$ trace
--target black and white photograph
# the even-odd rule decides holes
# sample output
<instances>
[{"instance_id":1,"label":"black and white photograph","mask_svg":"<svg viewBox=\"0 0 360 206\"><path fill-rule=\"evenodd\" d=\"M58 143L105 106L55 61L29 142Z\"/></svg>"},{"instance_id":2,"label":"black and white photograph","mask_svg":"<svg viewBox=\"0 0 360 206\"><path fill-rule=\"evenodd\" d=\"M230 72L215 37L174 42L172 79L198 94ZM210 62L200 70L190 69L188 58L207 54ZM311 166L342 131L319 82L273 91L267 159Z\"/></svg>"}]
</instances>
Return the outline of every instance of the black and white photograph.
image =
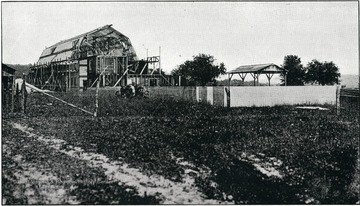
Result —
<instances>
[{"instance_id":1,"label":"black and white photograph","mask_svg":"<svg viewBox=\"0 0 360 206\"><path fill-rule=\"evenodd\" d=\"M1 1L1 205L155 205L160 204L183 205L216 205L220 204L251 205L360 204L359 81L359 1L353 1L206 1Z\"/></svg>"}]
</instances>

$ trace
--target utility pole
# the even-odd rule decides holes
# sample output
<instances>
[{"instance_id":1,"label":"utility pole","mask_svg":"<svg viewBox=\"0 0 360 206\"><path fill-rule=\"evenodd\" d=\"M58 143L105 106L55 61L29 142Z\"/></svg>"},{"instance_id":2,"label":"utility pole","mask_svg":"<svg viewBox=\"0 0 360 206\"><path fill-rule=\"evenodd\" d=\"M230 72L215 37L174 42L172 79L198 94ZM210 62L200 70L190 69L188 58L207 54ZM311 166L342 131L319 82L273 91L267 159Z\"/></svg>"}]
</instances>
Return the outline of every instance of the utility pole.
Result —
<instances>
[{"instance_id":1,"label":"utility pole","mask_svg":"<svg viewBox=\"0 0 360 206\"><path fill-rule=\"evenodd\" d=\"M162 74L161 71L161 46L159 46L159 74L161 75Z\"/></svg>"}]
</instances>

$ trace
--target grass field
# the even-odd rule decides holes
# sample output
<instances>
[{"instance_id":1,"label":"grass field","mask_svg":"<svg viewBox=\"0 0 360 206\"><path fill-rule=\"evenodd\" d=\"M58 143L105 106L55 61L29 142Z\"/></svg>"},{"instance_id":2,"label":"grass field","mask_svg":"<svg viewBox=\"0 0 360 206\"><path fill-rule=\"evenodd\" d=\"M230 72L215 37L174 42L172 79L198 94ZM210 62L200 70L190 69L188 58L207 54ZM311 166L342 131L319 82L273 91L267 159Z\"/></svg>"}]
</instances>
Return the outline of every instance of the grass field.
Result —
<instances>
[{"instance_id":1,"label":"grass field","mask_svg":"<svg viewBox=\"0 0 360 206\"><path fill-rule=\"evenodd\" d=\"M2 137L3 149L3 184L3 203L10 204L141 204L211 204L224 203L247 204L301 204L305 203L338 204L353 204L359 201L359 170L358 147L359 123L357 118L350 119L335 115L334 109L330 107L328 111L316 110L302 110L289 106L254 108L226 108L168 98L148 99L119 99L111 95L101 95L99 113L100 117L96 118L40 94L31 94L28 99L27 114L22 116L3 117ZM94 97L85 95L55 94L61 98L90 111L94 111Z\"/></svg>"}]
</instances>

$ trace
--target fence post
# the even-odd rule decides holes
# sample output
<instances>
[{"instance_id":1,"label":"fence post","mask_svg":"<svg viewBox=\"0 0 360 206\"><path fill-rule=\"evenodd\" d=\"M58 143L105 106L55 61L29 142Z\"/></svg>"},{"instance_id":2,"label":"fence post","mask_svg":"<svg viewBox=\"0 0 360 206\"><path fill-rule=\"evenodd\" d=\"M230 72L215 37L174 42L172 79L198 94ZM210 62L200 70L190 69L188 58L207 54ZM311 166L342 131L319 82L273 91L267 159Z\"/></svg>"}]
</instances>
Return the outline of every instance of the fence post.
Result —
<instances>
[{"instance_id":1,"label":"fence post","mask_svg":"<svg viewBox=\"0 0 360 206\"><path fill-rule=\"evenodd\" d=\"M212 100L214 99L213 88L212 86L208 86L207 88L206 86L207 94L207 102L211 104L212 106L214 101Z\"/></svg>"},{"instance_id":2,"label":"fence post","mask_svg":"<svg viewBox=\"0 0 360 206\"><path fill-rule=\"evenodd\" d=\"M336 88L336 111L337 115L340 115L341 106L340 105L340 95L341 85L337 85Z\"/></svg>"},{"instance_id":3,"label":"fence post","mask_svg":"<svg viewBox=\"0 0 360 206\"><path fill-rule=\"evenodd\" d=\"M15 94L16 90L15 80L15 76L12 76L12 89L11 93L12 91L11 96L11 113L15 112L14 111Z\"/></svg>"},{"instance_id":4,"label":"fence post","mask_svg":"<svg viewBox=\"0 0 360 206\"><path fill-rule=\"evenodd\" d=\"M226 107L230 108L230 87L224 87L224 91L225 91L224 97L226 101L226 103L225 101Z\"/></svg>"},{"instance_id":5,"label":"fence post","mask_svg":"<svg viewBox=\"0 0 360 206\"><path fill-rule=\"evenodd\" d=\"M96 90L95 99L96 97L95 102L95 108L94 117L97 117L98 110L99 104L98 104L99 88L100 83L101 75L100 73L97 83Z\"/></svg>"},{"instance_id":6,"label":"fence post","mask_svg":"<svg viewBox=\"0 0 360 206\"><path fill-rule=\"evenodd\" d=\"M196 101L199 102L200 102L200 94L199 87L198 86L194 87L196 88Z\"/></svg>"},{"instance_id":7,"label":"fence post","mask_svg":"<svg viewBox=\"0 0 360 206\"><path fill-rule=\"evenodd\" d=\"M21 101L20 102L21 112L24 113L25 113L25 111L26 105L25 107L26 101L26 89L25 74L23 74L22 79L23 81L20 92L21 92L21 98L20 96Z\"/></svg>"}]
</instances>

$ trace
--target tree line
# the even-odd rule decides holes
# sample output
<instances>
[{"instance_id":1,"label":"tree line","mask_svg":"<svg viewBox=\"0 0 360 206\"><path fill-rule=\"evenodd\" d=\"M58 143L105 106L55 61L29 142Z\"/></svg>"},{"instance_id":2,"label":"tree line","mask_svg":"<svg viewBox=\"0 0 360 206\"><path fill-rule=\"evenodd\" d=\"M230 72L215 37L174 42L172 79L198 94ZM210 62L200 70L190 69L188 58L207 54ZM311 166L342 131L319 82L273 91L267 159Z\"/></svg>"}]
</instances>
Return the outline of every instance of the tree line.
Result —
<instances>
[{"instance_id":1,"label":"tree line","mask_svg":"<svg viewBox=\"0 0 360 206\"><path fill-rule=\"evenodd\" d=\"M302 65L301 60L302 59L295 55L288 55L284 57L284 62L282 66L287 72L287 85L302 85L309 84L328 85L332 85L340 83L339 79L341 75L340 75L338 66L334 63L332 61L328 62L321 62L315 59L310 62L305 66ZM281 80L284 85L285 79L285 75L281 73Z\"/></svg>"},{"instance_id":2,"label":"tree line","mask_svg":"<svg viewBox=\"0 0 360 206\"><path fill-rule=\"evenodd\" d=\"M331 61L329 62L321 62L315 59L310 62L305 66L302 65L301 60L297 55L286 55L284 59L283 65L280 66L287 71L286 79L287 81L287 85L303 85L308 84L331 85L338 84L340 76L339 69L337 65ZM192 60L186 61L171 72L172 75L182 76L186 81L186 85L190 86L194 86L217 85L216 77L226 74L226 68L224 63L216 64L214 56L207 54L201 54L194 56ZM285 75L281 73L280 78L283 85L285 81Z\"/></svg>"}]
</instances>

